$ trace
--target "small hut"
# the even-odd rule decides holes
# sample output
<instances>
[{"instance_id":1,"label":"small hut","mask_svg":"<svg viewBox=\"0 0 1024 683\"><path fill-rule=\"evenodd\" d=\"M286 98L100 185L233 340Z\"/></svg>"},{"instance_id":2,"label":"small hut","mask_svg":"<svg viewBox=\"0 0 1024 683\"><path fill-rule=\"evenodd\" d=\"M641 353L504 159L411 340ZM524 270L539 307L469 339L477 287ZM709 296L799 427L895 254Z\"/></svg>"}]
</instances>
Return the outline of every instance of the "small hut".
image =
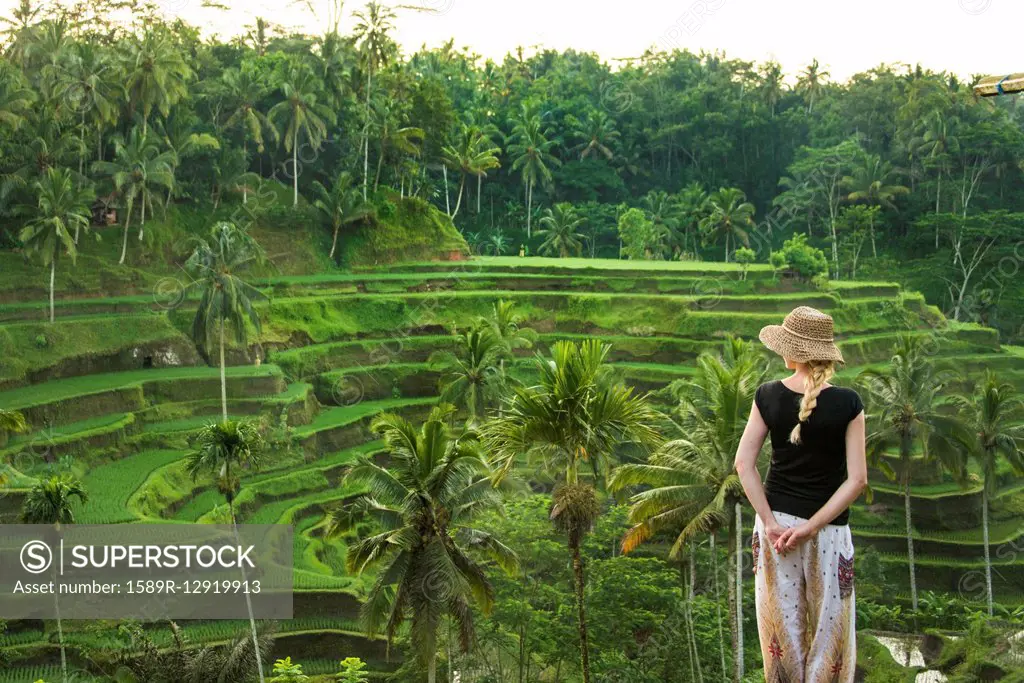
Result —
<instances>
[{"instance_id":1,"label":"small hut","mask_svg":"<svg viewBox=\"0 0 1024 683\"><path fill-rule=\"evenodd\" d=\"M974 91L976 95L983 97L993 97L1024 92L1024 73L1018 73L1002 76L991 76L984 78L974 86Z\"/></svg>"}]
</instances>

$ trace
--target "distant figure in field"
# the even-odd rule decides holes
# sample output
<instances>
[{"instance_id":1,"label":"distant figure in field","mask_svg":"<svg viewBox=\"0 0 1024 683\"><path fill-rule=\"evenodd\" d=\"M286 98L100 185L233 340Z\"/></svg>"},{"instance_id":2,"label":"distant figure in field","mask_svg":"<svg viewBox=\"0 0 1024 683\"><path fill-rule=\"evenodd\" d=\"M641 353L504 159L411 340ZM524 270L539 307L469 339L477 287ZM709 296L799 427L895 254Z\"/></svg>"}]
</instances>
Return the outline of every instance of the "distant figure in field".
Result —
<instances>
[{"instance_id":1,"label":"distant figure in field","mask_svg":"<svg viewBox=\"0 0 1024 683\"><path fill-rule=\"evenodd\" d=\"M834 341L832 317L809 307L799 307L787 315L782 325L765 326L758 336L767 347L782 357L792 376L759 386L736 457L736 468L749 501L757 513L752 541L757 619L766 682L773 683L853 683L856 659L854 587L854 551L848 522L849 506L866 487L865 420L862 401L855 391L828 384L837 364L844 360ZM772 454L767 480L762 484L756 465L764 439L770 434Z\"/></svg>"}]
</instances>

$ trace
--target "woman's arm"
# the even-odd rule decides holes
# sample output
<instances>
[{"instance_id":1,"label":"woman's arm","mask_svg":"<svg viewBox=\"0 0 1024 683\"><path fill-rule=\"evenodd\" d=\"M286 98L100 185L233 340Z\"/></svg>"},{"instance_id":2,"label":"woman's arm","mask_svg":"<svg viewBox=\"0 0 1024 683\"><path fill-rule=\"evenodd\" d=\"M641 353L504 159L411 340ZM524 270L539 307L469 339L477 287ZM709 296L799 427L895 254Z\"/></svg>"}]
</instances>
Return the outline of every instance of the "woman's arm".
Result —
<instances>
[{"instance_id":1,"label":"woman's arm","mask_svg":"<svg viewBox=\"0 0 1024 683\"><path fill-rule=\"evenodd\" d=\"M856 500L867 485L867 470L865 448L865 415L863 411L848 424L846 435L847 478L825 504L807 522L786 530L776 543L776 550L780 552L793 549L801 543L814 535L819 530L830 523Z\"/></svg>"},{"instance_id":2,"label":"woman's arm","mask_svg":"<svg viewBox=\"0 0 1024 683\"><path fill-rule=\"evenodd\" d=\"M773 543L784 529L777 522L767 500L759 473L756 466L758 457L767 434L768 429L755 402L751 408L750 414L736 453L735 466L746 496L764 524L766 532Z\"/></svg>"}]
</instances>

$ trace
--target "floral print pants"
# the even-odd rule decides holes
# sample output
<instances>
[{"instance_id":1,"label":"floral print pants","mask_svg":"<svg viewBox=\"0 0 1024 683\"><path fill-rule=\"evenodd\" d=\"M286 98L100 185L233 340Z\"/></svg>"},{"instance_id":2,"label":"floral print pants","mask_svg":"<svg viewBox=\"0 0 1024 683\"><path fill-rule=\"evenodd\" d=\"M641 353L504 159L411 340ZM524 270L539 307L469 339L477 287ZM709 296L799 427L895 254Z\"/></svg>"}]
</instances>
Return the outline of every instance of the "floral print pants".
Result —
<instances>
[{"instance_id":1,"label":"floral print pants","mask_svg":"<svg viewBox=\"0 0 1024 683\"><path fill-rule=\"evenodd\" d=\"M850 683L854 681L856 657L853 550L851 533L848 526L827 525L813 538L785 554L778 554L765 536L762 520L758 517L755 522L752 544L757 619L766 683ZM775 516L780 525L788 528L807 521L797 516L776 512Z\"/></svg>"}]
</instances>

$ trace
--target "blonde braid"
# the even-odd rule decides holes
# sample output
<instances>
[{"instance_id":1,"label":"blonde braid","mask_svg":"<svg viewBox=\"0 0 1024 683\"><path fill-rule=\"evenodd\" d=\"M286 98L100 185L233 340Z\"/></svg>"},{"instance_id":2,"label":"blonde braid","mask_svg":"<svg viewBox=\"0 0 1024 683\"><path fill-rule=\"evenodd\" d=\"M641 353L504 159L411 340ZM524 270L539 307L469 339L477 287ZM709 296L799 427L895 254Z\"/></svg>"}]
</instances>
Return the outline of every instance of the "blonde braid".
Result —
<instances>
[{"instance_id":1,"label":"blonde braid","mask_svg":"<svg viewBox=\"0 0 1024 683\"><path fill-rule=\"evenodd\" d=\"M822 361L812 360L807 362L809 374L805 382L805 390L800 402L799 421L790 434L789 441L794 444L799 444L801 440L801 425L808 420L817 403L817 399L825 384L834 374L836 364L832 361Z\"/></svg>"}]
</instances>

